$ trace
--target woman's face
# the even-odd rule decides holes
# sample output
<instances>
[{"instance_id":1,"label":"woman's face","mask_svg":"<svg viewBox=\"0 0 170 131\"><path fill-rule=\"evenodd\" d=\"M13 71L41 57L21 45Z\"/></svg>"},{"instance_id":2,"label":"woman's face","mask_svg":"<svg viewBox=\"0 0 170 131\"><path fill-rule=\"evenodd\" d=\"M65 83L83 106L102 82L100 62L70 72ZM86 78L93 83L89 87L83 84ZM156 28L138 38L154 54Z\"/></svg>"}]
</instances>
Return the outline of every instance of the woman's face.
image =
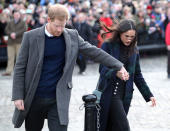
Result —
<instances>
[{"instance_id":1,"label":"woman's face","mask_svg":"<svg viewBox=\"0 0 170 131\"><path fill-rule=\"evenodd\" d=\"M136 31L134 30L129 30L125 32L120 35L120 36L122 42L125 46L129 46L132 42L134 39L136 35Z\"/></svg>"}]
</instances>

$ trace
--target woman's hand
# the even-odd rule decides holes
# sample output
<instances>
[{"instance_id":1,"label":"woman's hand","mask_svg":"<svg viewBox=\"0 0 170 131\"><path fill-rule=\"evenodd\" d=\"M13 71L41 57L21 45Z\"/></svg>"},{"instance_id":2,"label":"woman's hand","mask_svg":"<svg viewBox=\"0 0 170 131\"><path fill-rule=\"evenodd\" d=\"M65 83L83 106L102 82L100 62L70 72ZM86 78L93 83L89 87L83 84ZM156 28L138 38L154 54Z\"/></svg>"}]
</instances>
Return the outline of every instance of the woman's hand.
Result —
<instances>
[{"instance_id":1,"label":"woman's hand","mask_svg":"<svg viewBox=\"0 0 170 131\"><path fill-rule=\"evenodd\" d=\"M152 107L156 106L156 99L154 97L150 97L150 99L152 103L151 107L152 105Z\"/></svg>"}]
</instances>

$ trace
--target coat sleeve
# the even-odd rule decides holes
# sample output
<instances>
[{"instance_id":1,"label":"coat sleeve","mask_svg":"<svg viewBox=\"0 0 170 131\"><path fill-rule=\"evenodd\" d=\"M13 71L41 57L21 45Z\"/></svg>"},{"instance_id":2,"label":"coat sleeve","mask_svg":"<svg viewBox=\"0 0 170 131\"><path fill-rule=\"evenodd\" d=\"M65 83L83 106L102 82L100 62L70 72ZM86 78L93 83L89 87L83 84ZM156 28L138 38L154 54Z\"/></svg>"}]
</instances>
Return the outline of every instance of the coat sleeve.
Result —
<instances>
[{"instance_id":1,"label":"coat sleeve","mask_svg":"<svg viewBox=\"0 0 170 131\"><path fill-rule=\"evenodd\" d=\"M29 51L29 45L27 33L24 33L23 39L21 45L21 46L18 57L17 58L14 70L13 85L12 94L12 98L13 102L15 100L22 99L23 101L24 97L24 86L25 76L25 72L27 64L28 57Z\"/></svg>"},{"instance_id":2,"label":"coat sleeve","mask_svg":"<svg viewBox=\"0 0 170 131\"><path fill-rule=\"evenodd\" d=\"M135 69L134 80L135 84L144 98L146 102L150 101L150 97L153 97L153 95L150 90L145 80L144 79L142 74L141 71L139 60L139 54L137 54L136 66Z\"/></svg>"},{"instance_id":3,"label":"coat sleeve","mask_svg":"<svg viewBox=\"0 0 170 131\"><path fill-rule=\"evenodd\" d=\"M116 75L117 70L111 69L101 64L100 64L99 68L99 72L102 78L103 77L109 79ZM103 43L101 47L101 49L108 53L109 55L110 53L110 48L109 50L110 46L109 48L108 45L110 43Z\"/></svg>"},{"instance_id":4,"label":"coat sleeve","mask_svg":"<svg viewBox=\"0 0 170 131\"><path fill-rule=\"evenodd\" d=\"M12 34L11 33L11 22L8 22L6 27L5 28L5 33L8 35Z\"/></svg>"},{"instance_id":5,"label":"coat sleeve","mask_svg":"<svg viewBox=\"0 0 170 131\"><path fill-rule=\"evenodd\" d=\"M115 70L120 70L122 68L123 64L119 61L107 53L101 49L96 47L85 41L78 35L78 34L77 32L78 38L78 44L79 52L83 54L83 55L88 57L94 61L102 64L106 66Z\"/></svg>"}]
</instances>

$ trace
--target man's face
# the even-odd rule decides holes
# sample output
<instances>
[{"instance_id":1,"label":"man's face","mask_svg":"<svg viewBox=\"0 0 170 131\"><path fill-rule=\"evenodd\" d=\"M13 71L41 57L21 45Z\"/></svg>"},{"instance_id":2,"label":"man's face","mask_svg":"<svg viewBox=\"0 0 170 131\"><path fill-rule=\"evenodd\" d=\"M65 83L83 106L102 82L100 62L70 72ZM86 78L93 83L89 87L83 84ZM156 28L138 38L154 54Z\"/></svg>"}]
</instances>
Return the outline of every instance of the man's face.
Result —
<instances>
[{"instance_id":1,"label":"man's face","mask_svg":"<svg viewBox=\"0 0 170 131\"><path fill-rule=\"evenodd\" d=\"M80 13L79 16L79 22L82 23L85 21L86 17L83 13Z\"/></svg>"},{"instance_id":2,"label":"man's face","mask_svg":"<svg viewBox=\"0 0 170 131\"><path fill-rule=\"evenodd\" d=\"M60 36L63 32L67 21L65 20L60 20L56 19L52 20L49 18L48 19L48 31L54 36Z\"/></svg>"},{"instance_id":3,"label":"man's face","mask_svg":"<svg viewBox=\"0 0 170 131\"><path fill-rule=\"evenodd\" d=\"M14 12L14 14L13 15L15 20L17 21L21 18L21 14L18 12Z\"/></svg>"}]
</instances>

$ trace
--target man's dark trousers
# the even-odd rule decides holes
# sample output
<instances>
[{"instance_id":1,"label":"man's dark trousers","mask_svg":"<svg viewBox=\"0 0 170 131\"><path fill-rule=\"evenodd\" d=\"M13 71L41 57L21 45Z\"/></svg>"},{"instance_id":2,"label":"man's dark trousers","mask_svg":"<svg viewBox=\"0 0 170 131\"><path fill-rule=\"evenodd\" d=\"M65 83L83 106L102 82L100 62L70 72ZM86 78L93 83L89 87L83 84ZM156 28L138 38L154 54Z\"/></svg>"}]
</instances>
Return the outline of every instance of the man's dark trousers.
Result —
<instances>
[{"instance_id":1,"label":"man's dark trousers","mask_svg":"<svg viewBox=\"0 0 170 131\"><path fill-rule=\"evenodd\" d=\"M47 117L48 123L49 131L67 131L67 126L61 125L60 126L59 119L57 109L56 99L54 98L36 98L34 99L29 112L27 116L25 121L25 125L26 131L41 131L43 127L44 123L44 121Z\"/></svg>"}]
</instances>

